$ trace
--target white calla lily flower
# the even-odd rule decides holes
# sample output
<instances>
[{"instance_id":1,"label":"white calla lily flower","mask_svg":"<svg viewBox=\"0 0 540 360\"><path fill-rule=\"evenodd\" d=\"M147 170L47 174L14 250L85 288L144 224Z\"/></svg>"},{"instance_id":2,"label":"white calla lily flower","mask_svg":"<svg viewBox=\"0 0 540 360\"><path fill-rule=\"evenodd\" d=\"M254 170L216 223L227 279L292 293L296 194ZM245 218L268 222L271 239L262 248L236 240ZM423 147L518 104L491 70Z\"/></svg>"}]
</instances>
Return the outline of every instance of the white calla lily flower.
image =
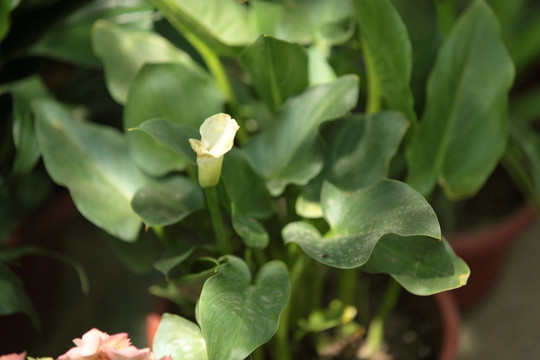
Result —
<instances>
[{"instance_id":1,"label":"white calla lily flower","mask_svg":"<svg viewBox=\"0 0 540 360\"><path fill-rule=\"evenodd\" d=\"M238 123L227 114L220 113L207 118L200 127L201 140L193 139L189 139L190 145L197 155L197 160L199 179L199 184L203 187L209 187L217 185L220 177L223 158L224 154L231 150L233 146L236 133L239 129Z\"/></svg>"}]
</instances>

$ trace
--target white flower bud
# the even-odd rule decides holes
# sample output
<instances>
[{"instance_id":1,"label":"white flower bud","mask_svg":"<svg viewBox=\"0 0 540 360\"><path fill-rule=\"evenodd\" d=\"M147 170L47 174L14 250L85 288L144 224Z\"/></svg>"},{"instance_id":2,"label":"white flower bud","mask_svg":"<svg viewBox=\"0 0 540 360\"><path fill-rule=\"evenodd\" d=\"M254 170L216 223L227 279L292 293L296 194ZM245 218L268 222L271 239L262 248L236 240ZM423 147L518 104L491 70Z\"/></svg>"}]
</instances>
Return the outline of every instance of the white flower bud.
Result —
<instances>
[{"instance_id":1,"label":"white flower bud","mask_svg":"<svg viewBox=\"0 0 540 360\"><path fill-rule=\"evenodd\" d=\"M189 139L190 145L197 155L197 160L199 179L199 184L203 187L209 187L217 185L220 177L223 158L223 155L229 151L233 147L235 135L239 128L238 123L227 114L220 113L207 118L200 127L201 140Z\"/></svg>"}]
</instances>

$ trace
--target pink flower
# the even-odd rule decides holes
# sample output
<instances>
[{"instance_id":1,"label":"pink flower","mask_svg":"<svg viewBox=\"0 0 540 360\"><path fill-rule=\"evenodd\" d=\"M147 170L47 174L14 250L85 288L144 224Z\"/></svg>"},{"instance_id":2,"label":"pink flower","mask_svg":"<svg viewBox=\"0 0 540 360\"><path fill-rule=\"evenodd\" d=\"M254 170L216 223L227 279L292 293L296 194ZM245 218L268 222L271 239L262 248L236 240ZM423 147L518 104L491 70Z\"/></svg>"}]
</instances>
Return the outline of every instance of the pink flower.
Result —
<instances>
[{"instance_id":1,"label":"pink flower","mask_svg":"<svg viewBox=\"0 0 540 360\"><path fill-rule=\"evenodd\" d=\"M92 329L83 335L81 339L78 338L73 340L76 346L57 359L60 360L154 360L153 354L149 348L139 349L132 345L127 333L121 333L109 335L97 329Z\"/></svg>"},{"instance_id":2,"label":"pink flower","mask_svg":"<svg viewBox=\"0 0 540 360\"><path fill-rule=\"evenodd\" d=\"M25 350L24 352L20 353L21 354L13 353L9 354L0 356L0 360L25 360L27 354Z\"/></svg>"}]
</instances>

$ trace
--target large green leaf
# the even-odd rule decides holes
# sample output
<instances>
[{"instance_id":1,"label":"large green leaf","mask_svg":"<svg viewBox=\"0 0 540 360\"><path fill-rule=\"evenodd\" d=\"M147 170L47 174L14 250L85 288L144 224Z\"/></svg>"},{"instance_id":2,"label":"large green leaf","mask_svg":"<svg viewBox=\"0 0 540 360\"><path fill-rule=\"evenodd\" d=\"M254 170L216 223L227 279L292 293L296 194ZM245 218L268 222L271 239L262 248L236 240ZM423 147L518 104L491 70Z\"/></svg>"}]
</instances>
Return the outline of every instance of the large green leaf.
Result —
<instances>
[{"instance_id":1,"label":"large green leaf","mask_svg":"<svg viewBox=\"0 0 540 360\"><path fill-rule=\"evenodd\" d=\"M278 261L270 261L260 269L252 284L250 271L247 265L239 258L232 256L227 256L219 267L219 273L206 281L203 288L199 302L198 311L198 320L207 346L208 358L212 360L241 360L247 357L254 349L268 341L277 329L280 314L287 305L290 293L290 287L287 269L283 263Z\"/></svg>"},{"instance_id":2,"label":"large green leaf","mask_svg":"<svg viewBox=\"0 0 540 360\"><path fill-rule=\"evenodd\" d=\"M252 9L251 18L255 27L259 33L267 34L280 39L297 42L303 44L322 42L329 44L339 44L348 40L354 32L354 22L351 15L352 11L350 0L296 0L277 2L257 0L252 3Z\"/></svg>"},{"instance_id":3,"label":"large green leaf","mask_svg":"<svg viewBox=\"0 0 540 360\"><path fill-rule=\"evenodd\" d=\"M306 53L300 45L280 40L267 36L263 35L245 49L240 55L240 60L247 72L251 77L253 85L262 99L264 100L271 109L276 110L288 98L299 93L307 87L308 81L308 58Z\"/></svg>"},{"instance_id":4,"label":"large green leaf","mask_svg":"<svg viewBox=\"0 0 540 360\"><path fill-rule=\"evenodd\" d=\"M7 315L17 313L23 313L29 316L32 321L35 328L40 329L40 323L38 315L26 293L23 285L19 278L11 271L7 265L0 261L0 315Z\"/></svg>"},{"instance_id":5,"label":"large green leaf","mask_svg":"<svg viewBox=\"0 0 540 360\"><path fill-rule=\"evenodd\" d=\"M320 126L323 122L341 117L351 110L356 105L358 93L358 78L352 75L348 75L339 78L333 82L308 89L301 94L288 100L278 113L276 121L271 128L250 139L245 148L255 171L265 179L272 194L276 195L281 193L288 183L305 184L321 170L323 163L322 151L316 140Z\"/></svg>"},{"instance_id":6,"label":"large green leaf","mask_svg":"<svg viewBox=\"0 0 540 360\"><path fill-rule=\"evenodd\" d=\"M132 162L124 136L114 129L106 126L94 124L77 119L66 108L51 100L40 100L33 105L36 116L36 131L38 142L48 173L55 182L68 188L79 211L93 223L115 236L130 241L136 239L142 222L131 208L130 202L137 189L146 184L148 180Z\"/></svg>"},{"instance_id":7,"label":"large green leaf","mask_svg":"<svg viewBox=\"0 0 540 360\"><path fill-rule=\"evenodd\" d=\"M17 173L28 173L39 159L40 154L39 149L35 135L34 124L34 117L31 106L32 101L38 98L47 97L47 92L41 80L37 77L29 77L12 85L13 111L13 139L17 151L13 167L13 171Z\"/></svg>"},{"instance_id":8,"label":"large green leaf","mask_svg":"<svg viewBox=\"0 0 540 360\"><path fill-rule=\"evenodd\" d=\"M473 2L455 25L440 51L438 58L429 78L427 92L427 103L417 135L407 152L409 171L408 182L421 193L426 195L430 193L438 180L450 198L461 198L472 195L480 188L497 163L505 148L507 136L507 95L513 79L514 71L512 62L500 38L496 19L483 0Z\"/></svg>"},{"instance_id":9,"label":"large green leaf","mask_svg":"<svg viewBox=\"0 0 540 360\"><path fill-rule=\"evenodd\" d=\"M160 359L166 356L170 356L174 359L179 360L204 360L208 359L206 352L206 346L199 327L195 324L183 318L176 315L165 313L162 317L161 321L155 336L152 348L156 359Z\"/></svg>"},{"instance_id":10,"label":"large green leaf","mask_svg":"<svg viewBox=\"0 0 540 360\"><path fill-rule=\"evenodd\" d=\"M141 67L146 63L163 63L167 62L182 63L192 68L197 68L197 66L186 53L175 47L164 38L152 32L124 28L106 20L99 20L94 23L92 31L92 45L95 53L103 63L106 83L111 95L118 103L122 104L126 103L131 82Z\"/></svg>"},{"instance_id":11,"label":"large green leaf","mask_svg":"<svg viewBox=\"0 0 540 360\"><path fill-rule=\"evenodd\" d=\"M441 232L437 218L433 210L423 197L405 184L394 180L383 180L371 186L354 192L342 191L330 183L325 183L322 190L321 199L324 215L330 226L330 231L323 237L314 226L304 222L296 222L288 224L281 232L286 243L297 242L307 254L318 261L337 268L353 268L358 267L366 263L370 257L373 250L383 236L391 233L406 236L421 235L431 237L434 242L441 238Z\"/></svg>"},{"instance_id":12,"label":"large green leaf","mask_svg":"<svg viewBox=\"0 0 540 360\"><path fill-rule=\"evenodd\" d=\"M199 185L186 178L179 175L157 181L138 190L133 197L131 203L133 209L142 219L147 226L161 226L170 225L178 222L194 211L202 208L203 204L203 194Z\"/></svg>"},{"instance_id":13,"label":"large green leaf","mask_svg":"<svg viewBox=\"0 0 540 360\"><path fill-rule=\"evenodd\" d=\"M152 27L152 8L143 0L128 0L121 3L111 1L89 2L67 16L62 17L49 28L29 50L31 54L46 56L86 66L100 66L100 62L92 50L91 33L92 26L95 21L101 19L106 19L123 27L127 27L144 30Z\"/></svg>"},{"instance_id":14,"label":"large green leaf","mask_svg":"<svg viewBox=\"0 0 540 360\"><path fill-rule=\"evenodd\" d=\"M408 291L417 295L429 295L443 291L453 289L465 285L470 274L470 270L463 260L456 255L446 240L438 242L428 237L420 236L403 238L397 235L387 235L380 240L374 250L369 260L361 269L373 273L386 273L391 275Z\"/></svg>"},{"instance_id":15,"label":"large green leaf","mask_svg":"<svg viewBox=\"0 0 540 360\"><path fill-rule=\"evenodd\" d=\"M196 0L149 0L155 7L160 10L170 23L185 35L190 36L195 36L206 44L215 52L222 55L235 55L244 46L252 42L257 37L248 20L248 9L236 0L208 0L204 1Z\"/></svg>"},{"instance_id":16,"label":"large green leaf","mask_svg":"<svg viewBox=\"0 0 540 360\"><path fill-rule=\"evenodd\" d=\"M374 83L379 89L384 100L390 109L401 111L415 124L416 116L414 112L412 93L409 86L412 64L412 50L406 27L399 15L392 5L389 0L354 0L353 5L361 33L365 59L373 68L373 72L368 74L370 82Z\"/></svg>"},{"instance_id":17,"label":"large green leaf","mask_svg":"<svg viewBox=\"0 0 540 360\"><path fill-rule=\"evenodd\" d=\"M212 78L205 72L197 68L178 63L174 64L168 64L147 64L139 72L133 81L124 111L124 124L126 128L134 128L151 119L162 118L174 124L179 124L196 130L206 118L221 111L223 100ZM185 161L167 146L144 132L136 131L129 134L128 138L132 154L138 166L147 172L156 176L163 175L171 171L184 168ZM189 145L185 142L184 147Z\"/></svg>"}]
</instances>

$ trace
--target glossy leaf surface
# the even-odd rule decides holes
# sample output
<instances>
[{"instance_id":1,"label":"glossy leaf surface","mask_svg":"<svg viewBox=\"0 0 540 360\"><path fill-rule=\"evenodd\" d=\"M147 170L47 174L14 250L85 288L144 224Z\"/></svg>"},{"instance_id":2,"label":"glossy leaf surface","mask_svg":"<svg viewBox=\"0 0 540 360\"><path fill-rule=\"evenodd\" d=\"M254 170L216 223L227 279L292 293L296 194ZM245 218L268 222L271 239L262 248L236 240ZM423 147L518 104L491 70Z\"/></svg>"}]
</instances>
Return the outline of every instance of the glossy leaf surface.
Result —
<instances>
[{"instance_id":1,"label":"glossy leaf surface","mask_svg":"<svg viewBox=\"0 0 540 360\"><path fill-rule=\"evenodd\" d=\"M207 73L198 68L194 68L183 64L148 64L142 68L133 81L124 111L124 124L126 128L134 128L151 119L162 118L174 124L178 124L198 131L199 127L206 118L217 113L221 112L223 100L214 82ZM153 175L160 176L174 170L180 170L184 168L185 161L172 150L149 135L139 131L131 132L128 137L132 154L138 166ZM190 145L184 142L179 147ZM201 138L198 134L194 138ZM183 141L183 137L176 141Z\"/></svg>"},{"instance_id":2,"label":"glossy leaf surface","mask_svg":"<svg viewBox=\"0 0 540 360\"><path fill-rule=\"evenodd\" d=\"M387 273L393 277L406 289L410 292L417 295L429 295L455 288L465 285L470 274L470 270L464 261L456 255L446 240L435 241L431 238L423 236L415 236L405 238L392 234L383 237L377 244L369 260L361 269L365 271L376 273Z\"/></svg>"},{"instance_id":3,"label":"glossy leaf surface","mask_svg":"<svg viewBox=\"0 0 540 360\"><path fill-rule=\"evenodd\" d=\"M383 236L391 233L406 236L421 235L431 237L434 242L441 238L439 223L433 210L423 197L405 184L394 180L383 180L371 186L354 192L342 191L330 183L324 183L321 198L321 202L325 218L330 226L330 230L324 237L310 224L303 222L296 222L288 224L281 232L286 243L297 242L308 255L320 262L338 268L353 268L358 267L366 263L370 257L373 250Z\"/></svg>"},{"instance_id":4,"label":"glossy leaf surface","mask_svg":"<svg viewBox=\"0 0 540 360\"><path fill-rule=\"evenodd\" d=\"M354 0L353 5L359 26L364 47L374 68L373 77L367 81L377 83L384 101L390 109L403 112L412 123L417 122L413 107L413 98L409 85L412 66L412 52L411 45L405 25L389 0Z\"/></svg>"},{"instance_id":5,"label":"glossy leaf surface","mask_svg":"<svg viewBox=\"0 0 540 360\"><path fill-rule=\"evenodd\" d=\"M195 182L179 175L160 180L139 189L135 194L131 202L133 209L142 219L147 226L161 226L170 225L178 222L194 211L202 208L203 204L203 196L201 188Z\"/></svg>"},{"instance_id":6,"label":"glossy leaf surface","mask_svg":"<svg viewBox=\"0 0 540 360\"><path fill-rule=\"evenodd\" d=\"M205 360L207 359L205 342L200 329L196 324L179 316L171 314L164 313L154 339L153 346L153 351L156 358L159 359L166 356L170 356L174 359L189 360Z\"/></svg>"},{"instance_id":7,"label":"glossy leaf surface","mask_svg":"<svg viewBox=\"0 0 540 360\"><path fill-rule=\"evenodd\" d=\"M198 318L207 347L209 360L236 360L246 358L254 349L268 341L277 329L279 318L289 299L290 287L287 269L284 264L278 261L270 261L261 268L253 281L248 266L239 258L232 256L227 256L219 267L219 273L206 281L199 301L198 312Z\"/></svg>"},{"instance_id":8,"label":"glossy leaf surface","mask_svg":"<svg viewBox=\"0 0 540 360\"><path fill-rule=\"evenodd\" d=\"M33 106L36 117L36 132L39 145L48 173L55 182L68 188L78 210L89 220L113 235L125 240L132 241L136 239L141 223L139 217L133 212L130 203L135 191L149 181L145 175L139 171L130 158L127 143L123 135L113 128L78 120L66 108L51 100L41 100Z\"/></svg>"},{"instance_id":9,"label":"glossy leaf surface","mask_svg":"<svg viewBox=\"0 0 540 360\"><path fill-rule=\"evenodd\" d=\"M301 94L288 100L278 113L275 124L271 128L252 138L244 147L256 172L266 179L269 189L273 195L280 194L288 183L304 184L319 173L323 164L323 156L316 140L319 132L319 127L323 122L341 117L350 111L356 104L358 93L358 80L357 76L348 75L339 78L333 82L308 89Z\"/></svg>"},{"instance_id":10,"label":"glossy leaf surface","mask_svg":"<svg viewBox=\"0 0 540 360\"><path fill-rule=\"evenodd\" d=\"M114 100L121 104L125 104L131 83L136 74L145 63L183 63L193 67L196 66L188 55L174 46L162 37L152 32L123 28L106 20L99 20L94 23L92 31L92 45L95 53L103 62L106 83L109 91Z\"/></svg>"},{"instance_id":11,"label":"glossy leaf surface","mask_svg":"<svg viewBox=\"0 0 540 360\"><path fill-rule=\"evenodd\" d=\"M288 98L299 93L305 89L308 83L308 58L306 53L300 45L280 40L267 36L263 35L245 49L240 55L240 60L243 66L251 77L252 82L257 92L270 108L275 110Z\"/></svg>"},{"instance_id":12,"label":"glossy leaf surface","mask_svg":"<svg viewBox=\"0 0 540 360\"><path fill-rule=\"evenodd\" d=\"M449 197L455 199L473 195L483 184L497 163L505 148L507 136L507 98L514 74L513 64L500 38L496 19L487 4L482 1L474 1L457 22L440 51L427 85L427 103L417 135L407 152L409 167L408 183L424 195L431 193L437 181L441 184Z\"/></svg>"}]
</instances>

